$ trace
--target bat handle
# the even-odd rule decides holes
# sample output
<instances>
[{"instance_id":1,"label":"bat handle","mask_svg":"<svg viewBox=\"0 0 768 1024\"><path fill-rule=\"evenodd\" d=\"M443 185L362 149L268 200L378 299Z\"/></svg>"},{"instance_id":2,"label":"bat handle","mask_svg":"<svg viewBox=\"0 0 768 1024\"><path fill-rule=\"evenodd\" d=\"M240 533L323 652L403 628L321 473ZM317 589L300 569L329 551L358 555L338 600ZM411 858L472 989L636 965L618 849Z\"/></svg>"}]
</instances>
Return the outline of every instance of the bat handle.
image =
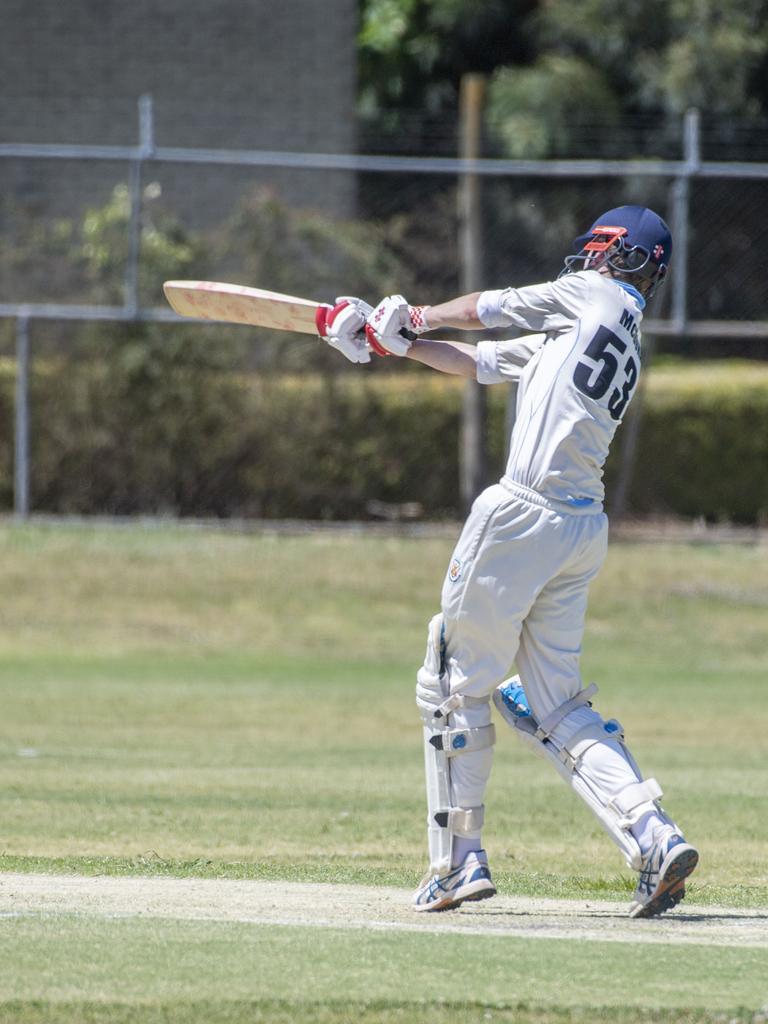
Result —
<instances>
[{"instance_id":1,"label":"bat handle","mask_svg":"<svg viewBox=\"0 0 768 1024\"><path fill-rule=\"evenodd\" d=\"M399 330L401 336L412 342L417 339L417 334L414 332L404 327Z\"/></svg>"}]
</instances>

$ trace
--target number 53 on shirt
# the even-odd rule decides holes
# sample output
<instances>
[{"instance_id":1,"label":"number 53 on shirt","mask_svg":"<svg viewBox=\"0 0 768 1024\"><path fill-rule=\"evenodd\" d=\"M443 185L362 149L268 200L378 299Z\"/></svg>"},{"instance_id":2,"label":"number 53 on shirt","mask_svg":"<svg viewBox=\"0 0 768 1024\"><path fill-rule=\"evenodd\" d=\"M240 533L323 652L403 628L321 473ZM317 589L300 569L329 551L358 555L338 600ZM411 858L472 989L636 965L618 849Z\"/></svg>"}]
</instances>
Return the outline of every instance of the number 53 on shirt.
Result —
<instances>
[{"instance_id":1,"label":"number 53 on shirt","mask_svg":"<svg viewBox=\"0 0 768 1024\"><path fill-rule=\"evenodd\" d=\"M628 345L612 331L601 325L583 353L593 362L579 361L574 371L573 380L579 391L597 402L609 394L607 406L611 417L617 421L621 419L633 393L639 374L638 364L632 354L622 365L622 357L626 352Z\"/></svg>"}]
</instances>

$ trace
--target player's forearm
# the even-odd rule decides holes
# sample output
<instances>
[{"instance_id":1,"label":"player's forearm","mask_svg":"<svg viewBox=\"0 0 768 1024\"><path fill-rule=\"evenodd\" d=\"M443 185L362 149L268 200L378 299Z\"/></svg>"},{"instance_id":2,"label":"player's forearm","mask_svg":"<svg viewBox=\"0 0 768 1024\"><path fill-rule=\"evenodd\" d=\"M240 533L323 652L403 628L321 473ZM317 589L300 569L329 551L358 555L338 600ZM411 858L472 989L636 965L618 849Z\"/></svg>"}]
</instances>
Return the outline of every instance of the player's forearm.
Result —
<instances>
[{"instance_id":1,"label":"player's forearm","mask_svg":"<svg viewBox=\"0 0 768 1024\"><path fill-rule=\"evenodd\" d=\"M471 378L476 378L476 350L475 346L460 342L432 340L425 337L418 337L412 344L407 353L408 357L439 371Z\"/></svg>"},{"instance_id":2,"label":"player's forearm","mask_svg":"<svg viewBox=\"0 0 768 1024\"><path fill-rule=\"evenodd\" d=\"M437 305L433 305L426 308L426 318L430 330L449 328L468 330L484 329L485 325L479 318L477 312L477 300L482 292L474 292Z\"/></svg>"}]
</instances>

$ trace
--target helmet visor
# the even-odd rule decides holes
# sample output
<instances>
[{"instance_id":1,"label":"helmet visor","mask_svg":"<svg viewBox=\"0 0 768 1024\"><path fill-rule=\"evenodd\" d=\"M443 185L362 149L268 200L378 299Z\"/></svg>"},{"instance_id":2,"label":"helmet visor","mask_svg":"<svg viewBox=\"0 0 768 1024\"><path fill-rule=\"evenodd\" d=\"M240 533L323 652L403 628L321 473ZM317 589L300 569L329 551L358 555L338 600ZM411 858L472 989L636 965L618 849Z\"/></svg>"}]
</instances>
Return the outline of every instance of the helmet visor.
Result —
<instances>
[{"instance_id":1,"label":"helmet visor","mask_svg":"<svg viewBox=\"0 0 768 1024\"><path fill-rule=\"evenodd\" d=\"M608 251L628 232L625 226L596 225L588 234L581 236L575 240L575 246L594 254Z\"/></svg>"},{"instance_id":2,"label":"helmet visor","mask_svg":"<svg viewBox=\"0 0 768 1024\"><path fill-rule=\"evenodd\" d=\"M576 239L574 244L579 250L579 254L593 261L590 265L595 266L604 262L615 270L633 273L644 269L650 260L650 253L642 246L628 246L626 242L627 228L622 226L604 225L596 225L589 233Z\"/></svg>"}]
</instances>

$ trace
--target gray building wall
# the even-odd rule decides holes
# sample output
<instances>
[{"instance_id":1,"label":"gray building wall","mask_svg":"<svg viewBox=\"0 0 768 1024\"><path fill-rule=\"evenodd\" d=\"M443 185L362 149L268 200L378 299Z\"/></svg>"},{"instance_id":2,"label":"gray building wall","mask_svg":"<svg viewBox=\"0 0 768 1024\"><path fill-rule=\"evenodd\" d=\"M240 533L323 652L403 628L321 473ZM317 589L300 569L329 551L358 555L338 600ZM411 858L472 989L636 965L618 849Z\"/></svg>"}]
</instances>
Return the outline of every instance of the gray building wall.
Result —
<instances>
[{"instance_id":1,"label":"gray building wall","mask_svg":"<svg viewBox=\"0 0 768 1024\"><path fill-rule=\"evenodd\" d=\"M355 36L357 28L357 0L106 0L0 0L3 30L0 34L0 142L134 144L138 137L137 100L148 93L154 101L156 143L161 146L305 150L347 152L355 150ZM265 182L275 185L290 201L336 213L351 213L354 206L354 176L339 172L289 172L167 165L151 167L146 178L162 182L166 203L198 224L224 217L243 190ZM35 211L71 212L75 208L105 200L115 183L127 180L125 166L56 162L0 160L0 182L5 198Z\"/></svg>"}]
</instances>

